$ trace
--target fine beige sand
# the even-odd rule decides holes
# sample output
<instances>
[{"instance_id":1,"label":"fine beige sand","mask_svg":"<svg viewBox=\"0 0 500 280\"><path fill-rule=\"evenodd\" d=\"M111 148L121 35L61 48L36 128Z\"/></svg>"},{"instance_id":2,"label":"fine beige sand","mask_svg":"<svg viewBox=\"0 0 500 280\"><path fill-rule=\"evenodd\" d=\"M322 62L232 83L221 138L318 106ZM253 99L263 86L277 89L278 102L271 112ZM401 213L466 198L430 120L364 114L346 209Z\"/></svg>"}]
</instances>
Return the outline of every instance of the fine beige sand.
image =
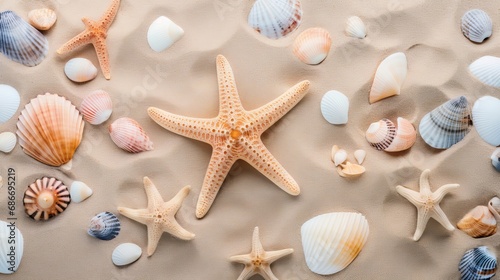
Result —
<instances>
[{"instance_id":1,"label":"fine beige sand","mask_svg":"<svg viewBox=\"0 0 500 280\"><path fill-rule=\"evenodd\" d=\"M112 78L107 82L100 71L95 81L77 85L64 77L63 66L72 57L84 57L99 65L91 45L61 57L55 49L83 30L82 17L98 19L108 6L109 0L71 1L67 0L27 1L4 0L0 2L0 11L12 10L25 18L30 10L48 6L58 13L57 24L46 34L51 47L47 58L38 66L29 68L0 56L0 83L14 86L21 93L21 106L14 118L0 126L0 131L15 131L17 118L24 105L39 94L50 92L64 96L78 106L85 95L94 89L104 89L113 96L114 110L110 120L98 127L86 124L83 141L76 153L72 170L68 172L39 163L25 154L18 145L10 155L0 155L0 175L6 180L8 168L15 168L17 177L16 218L25 240L24 256L18 271L10 279L211 279L237 279L244 265L229 262L229 256L250 252L253 227L259 226L264 248L271 250L293 248L296 252L272 264L273 272L280 279L459 279L458 262L466 250L481 245L499 250L500 235L475 240L459 230L450 233L434 220L430 221L420 241L412 241L416 223L416 208L394 190L399 183L417 191L421 170L432 169L430 179L433 190L446 183L459 183L460 188L447 195L440 205L454 225L475 205L486 205L489 199L498 194L498 175L488 159L494 148L481 140L474 128L459 144L445 151L432 150L420 137L410 151L394 154L376 151L364 140L364 132L371 123L385 117L395 120L399 116L409 119L416 127L425 114L449 99L465 94L471 104L483 95L499 96L498 90L481 84L468 73L467 66L482 55L500 55L499 6L497 1L385 1L303 1L303 21L298 30L281 40L273 41L262 37L247 26L246 19L253 1L233 0L136 1L122 0L118 15L108 34ZM146 108L155 106L174 113L195 117L213 117L219 112L215 58L222 53L231 63L244 107L253 110L277 97L297 82L306 79L311 81L310 93L291 111L262 136L263 142L301 186L299 197L289 196L245 162L239 161L233 167L207 216L200 220L195 217L195 207L211 153L211 146L166 131L147 117ZM353 263L340 273L326 277L313 274L306 266L301 243L300 226L316 215L335 211L358 211L366 216L371 230L367 243ZM146 257L147 233L145 226L120 215L122 230L116 239L103 242L85 233L90 220L98 212L109 211L117 214L117 207L145 208L147 203L142 181L145 175L155 183L164 199L170 199L185 185L192 185L192 190L177 215L180 224L197 235L193 241L183 241L164 234L153 257ZM22 198L27 186L41 176L55 176L68 185L77 179L92 187L94 195L82 203L72 203L63 214L46 222L34 222L24 212ZM400 95L369 106L368 95L377 65L387 56L400 50L408 57L408 74ZM317 26L327 28L334 42L328 58L318 66L303 65L291 52L292 41L302 30ZM125 116L138 120L154 143L154 150L138 154L130 154L116 147L109 137L107 127L112 121ZM163 14L185 29L185 36L165 52L156 53L148 47L146 35L150 22ZM366 173L358 179L348 181L338 176L330 159L330 149L334 143L351 153L360 148L367 150ZM483 44L473 44L460 31L460 17L471 8L482 8L494 21L494 35ZM351 104L348 124L334 127L325 121L320 112L320 101L325 91L337 89L349 97ZM120 269L111 263L111 253L117 245L126 242L137 243L143 250L143 256L134 264ZM347 37L343 32L346 19L353 14L361 17L368 26L368 36L362 40ZM5 185L0 191L0 220L7 219L7 189Z\"/></svg>"}]
</instances>

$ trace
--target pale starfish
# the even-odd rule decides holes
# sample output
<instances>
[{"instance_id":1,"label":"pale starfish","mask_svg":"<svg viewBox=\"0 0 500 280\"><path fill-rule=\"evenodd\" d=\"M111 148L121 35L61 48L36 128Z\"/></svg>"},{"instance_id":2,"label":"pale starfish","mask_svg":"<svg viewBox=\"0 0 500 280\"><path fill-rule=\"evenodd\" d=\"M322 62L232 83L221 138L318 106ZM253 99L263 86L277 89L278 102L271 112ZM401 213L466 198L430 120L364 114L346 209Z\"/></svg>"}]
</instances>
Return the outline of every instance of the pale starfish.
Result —
<instances>
[{"instance_id":1,"label":"pale starfish","mask_svg":"<svg viewBox=\"0 0 500 280\"><path fill-rule=\"evenodd\" d=\"M161 126L177 134L211 144L213 151L198 200L196 211L196 216L201 219L209 210L227 174L236 160L241 159L246 161L272 181L283 190L292 195L298 195L300 191L298 184L266 148L261 140L261 134L294 107L306 94L310 83L306 80L297 84L276 99L261 107L251 111L246 111L241 104L231 67L224 56L220 55L217 58L217 73L219 88L219 113L217 117L209 119L192 118L173 114L153 107L148 109L149 116Z\"/></svg>"},{"instance_id":2,"label":"pale starfish","mask_svg":"<svg viewBox=\"0 0 500 280\"><path fill-rule=\"evenodd\" d=\"M259 228L256 226L253 232L252 243L252 248L251 253L243 255L239 255L230 257L230 261L235 262L241 263L245 265L244 269L238 278L238 280L244 280L248 279L254 275L257 274L261 275L264 279L269 280L278 280L271 270L270 265L275 261L289 254L293 253L294 249L285 249L277 251L265 251L260 240L259 233Z\"/></svg>"},{"instance_id":3,"label":"pale starfish","mask_svg":"<svg viewBox=\"0 0 500 280\"><path fill-rule=\"evenodd\" d=\"M452 231L455 229L439 205L440 202L448 192L459 187L459 184L447 184L442 186L434 192L431 192L430 188L429 179L430 169L425 169L420 176L420 192L414 191L399 185L396 188L397 192L414 204L418 211L416 232L413 237L413 241L418 241L422 235L429 219L432 217L448 230Z\"/></svg>"},{"instance_id":4,"label":"pale starfish","mask_svg":"<svg viewBox=\"0 0 500 280\"><path fill-rule=\"evenodd\" d=\"M181 205L184 199L188 194L190 190L190 186L184 186L169 202L164 202L157 188L148 177L144 177L144 187L147 195L148 203L148 207L145 209L133 209L122 207L118 207L119 213L129 218L147 226L148 236L148 242L147 253L150 257L155 251L163 232L167 232L174 236L183 240L192 240L196 235L190 232L189 232L180 226L176 220L175 216Z\"/></svg>"},{"instance_id":5,"label":"pale starfish","mask_svg":"<svg viewBox=\"0 0 500 280\"><path fill-rule=\"evenodd\" d=\"M57 54L63 54L71 51L85 45L90 44L94 46L102 72L107 80L111 79L110 70L110 65L108 51L106 42L107 32L113 21L117 13L120 4L120 0L112 0L111 4L100 20L96 22L84 17L81 21L86 25L86 29L70 40L57 50Z\"/></svg>"}]
</instances>

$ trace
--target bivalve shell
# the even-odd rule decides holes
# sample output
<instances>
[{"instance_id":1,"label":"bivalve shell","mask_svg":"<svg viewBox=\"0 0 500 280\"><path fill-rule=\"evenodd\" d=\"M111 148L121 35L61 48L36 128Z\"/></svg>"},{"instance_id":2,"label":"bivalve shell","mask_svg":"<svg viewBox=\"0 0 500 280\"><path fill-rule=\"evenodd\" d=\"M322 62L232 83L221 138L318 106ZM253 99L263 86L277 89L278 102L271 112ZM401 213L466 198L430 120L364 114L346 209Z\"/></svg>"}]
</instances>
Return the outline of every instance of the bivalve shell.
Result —
<instances>
[{"instance_id":1,"label":"bivalve shell","mask_svg":"<svg viewBox=\"0 0 500 280\"><path fill-rule=\"evenodd\" d=\"M360 176L365 173L366 169L362 166L358 164L352 164L351 162L347 161L346 160L345 164L341 164L337 167L337 171L340 176L346 178L355 178Z\"/></svg>"},{"instance_id":2,"label":"bivalve shell","mask_svg":"<svg viewBox=\"0 0 500 280\"><path fill-rule=\"evenodd\" d=\"M153 142L151 142L148 136L140 125L135 120L126 117L122 117L113 122L109 127L109 131L111 138L116 145L120 148L131 153L136 153L151 150L153 149Z\"/></svg>"},{"instance_id":3,"label":"bivalve shell","mask_svg":"<svg viewBox=\"0 0 500 280\"><path fill-rule=\"evenodd\" d=\"M485 246L482 246L466 251L459 264L459 269L461 276L461 280L491 279L496 273L497 267L497 260L495 255Z\"/></svg>"},{"instance_id":4,"label":"bivalve shell","mask_svg":"<svg viewBox=\"0 0 500 280\"><path fill-rule=\"evenodd\" d=\"M473 107L472 112L472 117L477 131L480 137L489 144L495 146L500 146L500 100L494 97L490 96L483 96L476 101Z\"/></svg>"},{"instance_id":5,"label":"bivalve shell","mask_svg":"<svg viewBox=\"0 0 500 280\"><path fill-rule=\"evenodd\" d=\"M80 181L75 181L71 184L70 189L70 194L73 202L78 203L82 202L83 201L92 195L93 193L92 189L86 184Z\"/></svg>"},{"instance_id":6,"label":"bivalve shell","mask_svg":"<svg viewBox=\"0 0 500 280\"><path fill-rule=\"evenodd\" d=\"M24 245L24 241L23 236L20 230L14 225L8 223L4 221L0 221L0 273L5 274L11 274L17 271L21 262L23 255ZM12 254L14 256L14 260L11 259Z\"/></svg>"},{"instance_id":7,"label":"bivalve shell","mask_svg":"<svg viewBox=\"0 0 500 280\"><path fill-rule=\"evenodd\" d=\"M83 58L73 58L67 62L65 66L64 71L67 77L71 80L78 83L85 82L92 80L97 76L97 69L91 61L87 59Z\"/></svg>"},{"instance_id":8,"label":"bivalve shell","mask_svg":"<svg viewBox=\"0 0 500 280\"><path fill-rule=\"evenodd\" d=\"M0 151L4 153L10 153L14 148L17 142L17 139L15 134L11 132L2 132L4 133L0 133Z\"/></svg>"},{"instance_id":9,"label":"bivalve shell","mask_svg":"<svg viewBox=\"0 0 500 280\"><path fill-rule=\"evenodd\" d=\"M298 0L256 0L248 16L248 23L250 27L266 37L272 39L278 39L284 37L298 28L301 22L303 13L300 1Z\"/></svg>"},{"instance_id":10,"label":"bivalve shell","mask_svg":"<svg viewBox=\"0 0 500 280\"><path fill-rule=\"evenodd\" d=\"M469 65L469 70L472 75L480 81L485 84L496 88L500 88L500 58L492 56L484 56L474 61L474 62Z\"/></svg>"},{"instance_id":11,"label":"bivalve shell","mask_svg":"<svg viewBox=\"0 0 500 280\"><path fill-rule=\"evenodd\" d=\"M490 211L488 207L480 205L476 207L469 212L457 223L457 227L469 235L475 238L486 237L490 236L496 233L497 229L497 222L494 215Z\"/></svg>"},{"instance_id":12,"label":"bivalve shell","mask_svg":"<svg viewBox=\"0 0 500 280\"><path fill-rule=\"evenodd\" d=\"M25 212L33 219L38 221L41 220L47 220L63 212L69 205L71 201L70 193L64 183L55 178L44 177L37 180L28 187L24 194L23 203L25 208Z\"/></svg>"},{"instance_id":13,"label":"bivalve shell","mask_svg":"<svg viewBox=\"0 0 500 280\"><path fill-rule=\"evenodd\" d=\"M401 90L402 85L407 75L407 59L405 54L401 52L397 52L385 58L379 65L376 71L373 83L369 95L369 102L372 104L383 99L397 95L399 95Z\"/></svg>"},{"instance_id":14,"label":"bivalve shell","mask_svg":"<svg viewBox=\"0 0 500 280\"><path fill-rule=\"evenodd\" d=\"M80 111L86 121L93 125L98 125L108 120L112 113L113 106L112 101L110 95L106 91L102 90L95 90L85 97L82 101L80 107Z\"/></svg>"},{"instance_id":15,"label":"bivalve shell","mask_svg":"<svg viewBox=\"0 0 500 280\"><path fill-rule=\"evenodd\" d=\"M322 28L317 27L307 29L297 36L293 44L292 48L293 54L303 62L310 65L316 65L321 63L327 56L330 50L331 44L331 39L330 35L328 31Z\"/></svg>"},{"instance_id":16,"label":"bivalve shell","mask_svg":"<svg viewBox=\"0 0 500 280\"><path fill-rule=\"evenodd\" d=\"M168 18L164 16L160 16L151 24L148 30L147 37L148 43L151 48L152 49L157 52L160 52L172 46L176 42L181 39L184 34L184 30Z\"/></svg>"},{"instance_id":17,"label":"bivalve shell","mask_svg":"<svg viewBox=\"0 0 500 280\"><path fill-rule=\"evenodd\" d=\"M88 231L87 230L88 234L101 240L111 240L115 238L119 234L121 226L120 222L116 215L110 212L101 212L91 219Z\"/></svg>"},{"instance_id":18,"label":"bivalve shell","mask_svg":"<svg viewBox=\"0 0 500 280\"><path fill-rule=\"evenodd\" d=\"M112 262L117 266L124 266L132 263L136 261L141 257L142 253L142 249L137 245L133 243L123 243L119 245L113 250L112 257Z\"/></svg>"},{"instance_id":19,"label":"bivalve shell","mask_svg":"<svg viewBox=\"0 0 500 280\"><path fill-rule=\"evenodd\" d=\"M34 27L39 30L43 30L42 31L50 29L55 23L57 19L57 15L56 14L53 10L47 8L44 8L40 9L36 9L29 12L28 15L29 23Z\"/></svg>"},{"instance_id":20,"label":"bivalve shell","mask_svg":"<svg viewBox=\"0 0 500 280\"><path fill-rule=\"evenodd\" d=\"M0 84L0 124L4 123L11 119L18 109L20 102L20 95L16 89L8 85Z\"/></svg>"},{"instance_id":21,"label":"bivalve shell","mask_svg":"<svg viewBox=\"0 0 500 280\"><path fill-rule=\"evenodd\" d=\"M332 90L325 93L321 101L321 112L324 118L330 123L336 125L346 124L348 120L349 105L349 101L347 97L342 93L338 91Z\"/></svg>"},{"instance_id":22,"label":"bivalve shell","mask_svg":"<svg viewBox=\"0 0 500 280\"><path fill-rule=\"evenodd\" d=\"M482 43L484 40L492 35L492 22L490 18L487 13L482 10L478 9L468 10L462 17L461 22L461 28L464 35L467 38L471 41L477 43Z\"/></svg>"},{"instance_id":23,"label":"bivalve shell","mask_svg":"<svg viewBox=\"0 0 500 280\"><path fill-rule=\"evenodd\" d=\"M366 33L366 28L364 23L360 18L356 16L352 16L347 19L346 23L346 27L345 31L348 36L361 39L365 38L367 34Z\"/></svg>"}]
</instances>

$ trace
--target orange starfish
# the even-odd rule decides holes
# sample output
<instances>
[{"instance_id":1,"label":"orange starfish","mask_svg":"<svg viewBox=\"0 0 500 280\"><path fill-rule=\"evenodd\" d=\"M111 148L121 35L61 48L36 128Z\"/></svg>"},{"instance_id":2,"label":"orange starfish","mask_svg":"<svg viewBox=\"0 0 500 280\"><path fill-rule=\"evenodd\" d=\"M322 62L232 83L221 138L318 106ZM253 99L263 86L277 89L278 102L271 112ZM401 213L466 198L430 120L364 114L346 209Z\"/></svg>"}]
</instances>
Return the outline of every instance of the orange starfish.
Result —
<instances>
[{"instance_id":1,"label":"orange starfish","mask_svg":"<svg viewBox=\"0 0 500 280\"><path fill-rule=\"evenodd\" d=\"M279 187L291 195L298 195L300 191L298 184L267 149L261 140L261 134L276 122L295 106L306 94L310 84L307 80L299 83L271 102L261 107L251 111L246 111L241 104L231 67L224 56L218 55L217 62L220 106L218 116L210 119L191 118L177 115L152 107L148 109L149 116L161 126L177 134L211 144L213 151L199 197L196 210L196 216L201 219L208 212L227 174L235 161L241 159L246 161L272 181Z\"/></svg>"},{"instance_id":2,"label":"orange starfish","mask_svg":"<svg viewBox=\"0 0 500 280\"><path fill-rule=\"evenodd\" d=\"M81 21L86 25L86 29L70 40L57 50L57 54L64 54L80 47L91 43L94 47L97 55L102 72L107 80L111 79L110 71L109 58L106 41L107 32L113 21L117 13L120 4L120 0L112 0L112 3L100 20L96 22L84 17Z\"/></svg>"}]
</instances>

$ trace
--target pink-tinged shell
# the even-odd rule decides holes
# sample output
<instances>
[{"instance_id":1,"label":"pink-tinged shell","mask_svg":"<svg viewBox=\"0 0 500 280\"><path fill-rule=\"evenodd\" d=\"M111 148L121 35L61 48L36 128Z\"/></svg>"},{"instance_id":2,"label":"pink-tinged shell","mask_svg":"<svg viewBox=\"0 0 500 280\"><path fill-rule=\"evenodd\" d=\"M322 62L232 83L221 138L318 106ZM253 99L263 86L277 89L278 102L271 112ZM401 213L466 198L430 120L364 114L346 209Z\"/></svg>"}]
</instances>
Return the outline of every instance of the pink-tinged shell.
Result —
<instances>
[{"instance_id":1,"label":"pink-tinged shell","mask_svg":"<svg viewBox=\"0 0 500 280\"><path fill-rule=\"evenodd\" d=\"M38 221L41 220L47 220L63 212L69 205L71 201L70 193L64 183L55 178L43 177L30 184L24 194L23 203L25 207L25 212L33 219Z\"/></svg>"},{"instance_id":2,"label":"pink-tinged shell","mask_svg":"<svg viewBox=\"0 0 500 280\"><path fill-rule=\"evenodd\" d=\"M366 132L366 138L369 143L378 150L383 150L387 152L396 152L403 151L412 147L416 141L416 131L412 123L405 119L399 117L397 120L397 128L392 121L385 119L372 123Z\"/></svg>"},{"instance_id":3,"label":"pink-tinged shell","mask_svg":"<svg viewBox=\"0 0 500 280\"><path fill-rule=\"evenodd\" d=\"M41 8L43 9L38 9L30 11L28 14L29 23L34 27L39 30L43 30L42 31L50 29L55 23L57 19L57 15L56 14L53 10L46 8Z\"/></svg>"},{"instance_id":4,"label":"pink-tinged shell","mask_svg":"<svg viewBox=\"0 0 500 280\"><path fill-rule=\"evenodd\" d=\"M403 151L408 149L412 147L416 141L416 131L412 123L405 119L398 116L397 123L397 128L396 135L394 139L387 149L384 150L387 152L394 152Z\"/></svg>"},{"instance_id":5,"label":"pink-tinged shell","mask_svg":"<svg viewBox=\"0 0 500 280\"><path fill-rule=\"evenodd\" d=\"M84 98L80 106L80 112L82 113L85 120L86 121L93 125L98 125L108 120L111 115L113 106L112 101L110 95L106 91L102 90L97 90L92 92Z\"/></svg>"},{"instance_id":6,"label":"pink-tinged shell","mask_svg":"<svg viewBox=\"0 0 500 280\"><path fill-rule=\"evenodd\" d=\"M330 50L331 44L331 39L330 35L328 31L322 28L311 28L307 29L297 36L293 44L293 54L303 62L310 65L316 65L321 63L327 56Z\"/></svg>"},{"instance_id":7,"label":"pink-tinged shell","mask_svg":"<svg viewBox=\"0 0 500 280\"><path fill-rule=\"evenodd\" d=\"M113 122L109 127L109 131L111 138L116 145L120 148L131 153L137 153L154 149L153 148L153 142L151 142L148 136L138 122L130 118L122 117Z\"/></svg>"}]
</instances>

